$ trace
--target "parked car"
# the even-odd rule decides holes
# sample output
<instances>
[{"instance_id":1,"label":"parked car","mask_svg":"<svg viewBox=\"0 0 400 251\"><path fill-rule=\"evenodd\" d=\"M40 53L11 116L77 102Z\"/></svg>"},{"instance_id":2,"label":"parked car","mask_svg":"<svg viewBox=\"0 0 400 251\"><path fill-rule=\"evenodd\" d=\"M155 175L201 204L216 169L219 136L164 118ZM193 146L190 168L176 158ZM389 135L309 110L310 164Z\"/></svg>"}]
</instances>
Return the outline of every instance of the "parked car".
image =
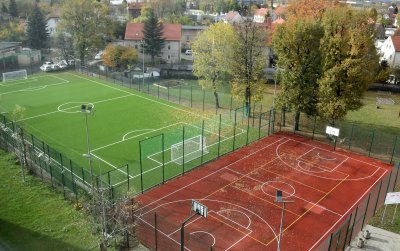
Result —
<instances>
[{"instance_id":1,"label":"parked car","mask_svg":"<svg viewBox=\"0 0 400 251\"><path fill-rule=\"evenodd\" d=\"M47 72L52 70L52 67L53 63L49 61L45 62L40 68L41 70Z\"/></svg>"},{"instance_id":2,"label":"parked car","mask_svg":"<svg viewBox=\"0 0 400 251\"><path fill-rule=\"evenodd\" d=\"M98 52L95 56L94 59L99 60L102 58L103 52L104 51L102 51Z\"/></svg>"},{"instance_id":3,"label":"parked car","mask_svg":"<svg viewBox=\"0 0 400 251\"><path fill-rule=\"evenodd\" d=\"M185 53L185 55L192 55L193 53L193 51L191 50L186 50Z\"/></svg>"},{"instance_id":4,"label":"parked car","mask_svg":"<svg viewBox=\"0 0 400 251\"><path fill-rule=\"evenodd\" d=\"M59 65L55 64L54 63L51 67L52 70L55 71L60 69Z\"/></svg>"}]
</instances>

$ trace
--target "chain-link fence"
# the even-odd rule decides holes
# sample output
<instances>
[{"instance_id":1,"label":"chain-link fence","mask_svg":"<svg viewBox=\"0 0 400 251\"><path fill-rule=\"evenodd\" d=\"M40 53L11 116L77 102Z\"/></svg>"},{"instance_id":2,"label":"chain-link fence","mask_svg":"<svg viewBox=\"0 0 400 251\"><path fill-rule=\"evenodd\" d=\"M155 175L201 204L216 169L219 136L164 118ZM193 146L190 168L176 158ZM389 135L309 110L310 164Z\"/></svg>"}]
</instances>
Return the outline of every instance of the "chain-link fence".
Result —
<instances>
[{"instance_id":1,"label":"chain-link fence","mask_svg":"<svg viewBox=\"0 0 400 251\"><path fill-rule=\"evenodd\" d=\"M300 115L298 126L298 130L294 130L295 120L295 112L291 111L281 110L276 112L275 117L275 131L281 131L292 132L307 138L310 138L345 149L349 150L390 163L395 163L400 161L400 134L382 129L377 129L365 124L349 122L347 121L335 121L333 126L340 129L340 135L336 138L329 137L326 133L326 126L332 124L328 121L324 120L319 117L310 117L302 113Z\"/></svg>"}]
</instances>

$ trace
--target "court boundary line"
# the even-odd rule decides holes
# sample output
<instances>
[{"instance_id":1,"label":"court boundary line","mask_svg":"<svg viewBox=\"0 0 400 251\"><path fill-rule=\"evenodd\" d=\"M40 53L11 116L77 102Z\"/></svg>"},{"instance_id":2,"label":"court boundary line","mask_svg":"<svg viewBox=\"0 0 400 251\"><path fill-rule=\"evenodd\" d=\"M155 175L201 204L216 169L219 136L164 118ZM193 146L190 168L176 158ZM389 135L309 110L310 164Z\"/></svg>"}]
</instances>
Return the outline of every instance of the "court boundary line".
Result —
<instances>
[{"instance_id":1,"label":"court boundary line","mask_svg":"<svg viewBox=\"0 0 400 251\"><path fill-rule=\"evenodd\" d=\"M322 235L320 239L315 242L315 244L308 250L310 251L323 240L326 235L331 232L336 225L346 216L348 216L348 214L358 203L361 199L365 198L365 195L369 192L371 192L373 188L375 188L376 183L380 182L381 181L383 176L387 174L388 170L384 169L385 172L368 188L358 199L337 221Z\"/></svg>"},{"instance_id":2,"label":"court boundary line","mask_svg":"<svg viewBox=\"0 0 400 251\"><path fill-rule=\"evenodd\" d=\"M276 154L281 161L282 163L291 168L298 170L298 171L311 176L318 177L322 179L331 180L335 180L340 181L341 179L332 178L328 177L319 176L312 173L309 173L303 170L304 169L300 170L291 165L282 159L279 153L278 152L279 147L285 143L291 140L300 143L311 146L309 144L293 139L289 139L285 137L282 137L288 139L287 141L280 143L276 149ZM366 176L361 178L357 178L345 179L351 181L356 181L370 178L374 176L379 170L384 169L380 167L370 164L369 165L371 166L376 168L376 169L373 173L368 176ZM369 164L367 163L351 157L348 158L355 161L358 161L365 164ZM342 173L343 174L347 175L348 174ZM335 172L337 172L336 169Z\"/></svg>"}]
</instances>

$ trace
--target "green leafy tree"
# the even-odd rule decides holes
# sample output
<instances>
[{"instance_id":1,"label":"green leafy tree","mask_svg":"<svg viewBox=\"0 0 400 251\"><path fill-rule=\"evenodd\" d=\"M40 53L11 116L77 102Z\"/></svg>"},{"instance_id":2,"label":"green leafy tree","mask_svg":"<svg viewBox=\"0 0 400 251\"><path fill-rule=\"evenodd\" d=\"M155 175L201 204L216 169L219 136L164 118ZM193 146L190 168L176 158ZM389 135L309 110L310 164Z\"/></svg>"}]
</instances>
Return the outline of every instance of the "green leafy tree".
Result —
<instances>
[{"instance_id":1,"label":"green leafy tree","mask_svg":"<svg viewBox=\"0 0 400 251\"><path fill-rule=\"evenodd\" d=\"M75 54L79 57L81 66L83 66L87 55L92 55L104 46L105 42L112 34L112 22L108 14L109 10L106 4L90 0L69 0L64 2L62 9L59 25L61 29L71 35L74 42L74 46Z\"/></svg>"},{"instance_id":2,"label":"green leafy tree","mask_svg":"<svg viewBox=\"0 0 400 251\"><path fill-rule=\"evenodd\" d=\"M249 115L251 102L256 102L262 99L264 85L266 81L264 70L266 66L266 56L264 50L266 42L266 35L264 31L256 26L257 25L250 20L248 20L235 26L238 39L234 47L234 52L235 58L231 62L230 69L232 76L231 84L232 88L232 94L236 99L245 101L246 110Z\"/></svg>"},{"instance_id":3,"label":"green leafy tree","mask_svg":"<svg viewBox=\"0 0 400 251\"><path fill-rule=\"evenodd\" d=\"M376 22L378 17L378 13L376 9L375 8L371 8L369 9L368 10L368 16L374 20Z\"/></svg>"},{"instance_id":4,"label":"green leafy tree","mask_svg":"<svg viewBox=\"0 0 400 251\"><path fill-rule=\"evenodd\" d=\"M10 0L9 3L9 8L8 6L9 14L13 17L18 17L19 14L17 5L15 0Z\"/></svg>"},{"instance_id":5,"label":"green leafy tree","mask_svg":"<svg viewBox=\"0 0 400 251\"><path fill-rule=\"evenodd\" d=\"M39 49L46 48L49 38L49 34L47 30L47 27L46 22L42 13L38 5L35 5L35 6L31 15L30 18L27 29L27 42L30 47L35 49Z\"/></svg>"},{"instance_id":6,"label":"green leafy tree","mask_svg":"<svg viewBox=\"0 0 400 251\"><path fill-rule=\"evenodd\" d=\"M3 2L2 1L1 8L1 12L4 13L8 13L8 9L5 3Z\"/></svg>"},{"instance_id":7,"label":"green leafy tree","mask_svg":"<svg viewBox=\"0 0 400 251\"><path fill-rule=\"evenodd\" d=\"M18 41L25 41L26 38L25 33L24 26L15 22L9 22L0 26L0 40L13 42Z\"/></svg>"},{"instance_id":8,"label":"green leafy tree","mask_svg":"<svg viewBox=\"0 0 400 251\"><path fill-rule=\"evenodd\" d=\"M192 48L195 53L193 66L194 70L194 75L199 78L199 83L204 89L208 89L213 91L215 99L215 103L216 109L220 108L218 94L218 87L222 85L228 74L229 68L229 60L233 59L233 47L236 38L234 28L229 24L217 23L212 25L201 33L193 43Z\"/></svg>"},{"instance_id":9,"label":"green leafy tree","mask_svg":"<svg viewBox=\"0 0 400 251\"><path fill-rule=\"evenodd\" d=\"M278 76L282 90L278 97L278 106L293 109L295 112L295 130L298 130L300 115L300 111L310 116L316 114L317 99L318 91L318 85L317 81L321 74L321 54L319 49L320 41L323 35L323 29L321 25L313 19L305 18L291 19L287 22L277 27L273 37L273 48L278 58L277 64L278 66Z\"/></svg>"},{"instance_id":10,"label":"green leafy tree","mask_svg":"<svg viewBox=\"0 0 400 251\"><path fill-rule=\"evenodd\" d=\"M361 99L368 86L372 83L379 68L379 59L374 44L374 32L373 28L368 22L368 16L366 12L341 7L328 10L323 17L324 35L321 41L321 48L323 60L323 75L319 82L319 103L318 107L320 116L330 120L333 125L335 120L343 118L350 111L359 109L362 105Z\"/></svg>"},{"instance_id":11,"label":"green leafy tree","mask_svg":"<svg viewBox=\"0 0 400 251\"><path fill-rule=\"evenodd\" d=\"M69 60L73 58L74 50L73 44L73 40L71 36L63 32L58 32L56 36L56 45L60 50L61 56L67 63L69 66Z\"/></svg>"},{"instance_id":12,"label":"green leafy tree","mask_svg":"<svg viewBox=\"0 0 400 251\"><path fill-rule=\"evenodd\" d=\"M157 18L154 14L154 12L150 12L150 15L148 19L144 24L144 28L143 32L144 36L144 51L145 53L150 55L152 60L153 65L155 61L155 57L160 55L165 43L165 39L163 37L163 26L162 24Z\"/></svg>"},{"instance_id":13,"label":"green leafy tree","mask_svg":"<svg viewBox=\"0 0 400 251\"><path fill-rule=\"evenodd\" d=\"M111 68L126 69L130 69L137 61L138 57L138 53L135 49L131 47L127 47L120 45L115 45L109 44L106 48L103 53L103 61L106 66Z\"/></svg>"}]
</instances>

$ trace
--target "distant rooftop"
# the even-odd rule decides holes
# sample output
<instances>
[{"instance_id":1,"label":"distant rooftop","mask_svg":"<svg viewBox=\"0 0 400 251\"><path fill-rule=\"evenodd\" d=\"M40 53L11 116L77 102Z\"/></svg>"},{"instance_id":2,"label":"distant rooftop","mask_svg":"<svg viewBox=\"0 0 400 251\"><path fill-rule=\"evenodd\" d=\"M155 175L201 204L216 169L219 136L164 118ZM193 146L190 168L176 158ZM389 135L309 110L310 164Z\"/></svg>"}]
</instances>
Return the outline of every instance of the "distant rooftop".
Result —
<instances>
[{"instance_id":1,"label":"distant rooftop","mask_svg":"<svg viewBox=\"0 0 400 251\"><path fill-rule=\"evenodd\" d=\"M4 42L0 41L0 50L3 50L12 48L17 46L21 46L23 44L20 42Z\"/></svg>"}]
</instances>

